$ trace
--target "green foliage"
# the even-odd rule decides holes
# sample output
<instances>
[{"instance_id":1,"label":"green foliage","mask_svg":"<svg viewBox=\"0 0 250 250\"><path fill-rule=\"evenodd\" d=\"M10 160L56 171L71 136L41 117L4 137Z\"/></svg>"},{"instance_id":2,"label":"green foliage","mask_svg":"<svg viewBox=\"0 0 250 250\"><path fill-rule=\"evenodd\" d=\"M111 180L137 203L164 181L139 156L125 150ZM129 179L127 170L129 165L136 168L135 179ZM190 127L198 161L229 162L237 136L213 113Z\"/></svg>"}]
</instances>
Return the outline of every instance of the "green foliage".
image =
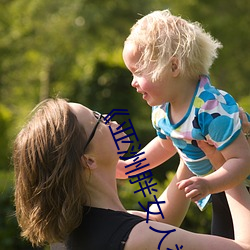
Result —
<instances>
[{"instance_id":1,"label":"green foliage","mask_svg":"<svg viewBox=\"0 0 250 250\"><path fill-rule=\"evenodd\" d=\"M103 113L109 112L112 108L127 108L129 112L141 144L144 145L155 136L150 119L151 110L141 98L130 86L131 76L124 66L121 55L124 40L129 33L129 29L140 16L148 13L153 10L169 8L174 13L188 19L201 22L205 29L222 42L224 46L211 70L211 78L216 86L231 93L248 112L250 111L250 90L248 82L250 75L249 67L250 61L249 52L250 34L248 26L250 22L250 7L248 0L209 1L191 0L182 1L160 0L156 1L148 0L127 1L99 0L7 0L1 0L0 5L0 147L0 169L8 169L10 157L12 139L16 134L28 113L41 100L50 96L60 95L73 101L80 102ZM192 204L183 226L194 231L208 232L211 210L202 213ZM121 195L127 203L125 207L138 208L138 197L133 194L133 186L122 182L119 186ZM165 170L175 170L178 161L176 157L162 166L154 170L154 176L163 188L167 185L165 181ZM11 192L6 189L1 196L1 201L10 213L13 212L12 202ZM5 176L0 176L0 184L4 180ZM6 236L6 241L13 236ZM15 248L8 248L0 246L0 248L9 249ZM8 223L2 219L2 223Z\"/></svg>"},{"instance_id":2,"label":"green foliage","mask_svg":"<svg viewBox=\"0 0 250 250\"><path fill-rule=\"evenodd\" d=\"M212 67L211 72L214 85L230 93L235 99L239 101L241 97L246 96L250 94L250 90L248 82L250 57L248 56L249 52L250 33L248 26L250 22L250 15L249 17L250 6L248 0L234 1L231 0L226 2L213 0L211 1L205 1L201 4L199 0L196 0L194 5L189 8L189 18L195 21L196 20L203 24L204 28L223 44L223 47L219 54L219 56Z\"/></svg>"},{"instance_id":3,"label":"green foliage","mask_svg":"<svg viewBox=\"0 0 250 250\"><path fill-rule=\"evenodd\" d=\"M0 146L1 150L0 151L0 169L7 169L9 166L9 160L8 162L10 148L7 146L5 146L9 144L7 143L9 140L10 132L9 128L11 127L12 114L10 110L4 105L0 103Z\"/></svg>"},{"instance_id":4,"label":"green foliage","mask_svg":"<svg viewBox=\"0 0 250 250\"><path fill-rule=\"evenodd\" d=\"M242 107L245 111L249 113L250 111L250 100L249 102L250 98L250 95L243 97L239 100L239 104L241 108Z\"/></svg>"}]
</instances>

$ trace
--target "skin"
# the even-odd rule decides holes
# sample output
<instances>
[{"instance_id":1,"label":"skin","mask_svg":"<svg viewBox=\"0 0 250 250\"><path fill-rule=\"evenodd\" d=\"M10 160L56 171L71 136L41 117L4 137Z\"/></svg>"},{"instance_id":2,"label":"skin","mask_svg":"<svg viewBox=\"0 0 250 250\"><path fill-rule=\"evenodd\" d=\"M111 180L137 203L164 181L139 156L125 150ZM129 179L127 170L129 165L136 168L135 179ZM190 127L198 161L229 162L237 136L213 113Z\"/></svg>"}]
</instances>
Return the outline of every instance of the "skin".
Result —
<instances>
[{"instance_id":1,"label":"skin","mask_svg":"<svg viewBox=\"0 0 250 250\"><path fill-rule=\"evenodd\" d=\"M144 72L137 73L138 61L141 56L141 52L131 43L125 43L123 54L123 59L126 66L133 76L133 79L131 85L135 88L137 92L142 94L143 99L151 106L158 105L168 102L170 103L170 121L174 124L180 121L184 116L188 109L196 87L197 79L189 79L181 75L178 66L178 60L174 57L166 68L164 75L163 80L159 79L154 82L150 81L150 75ZM221 151L221 153L225 160L224 164L216 171L204 177L199 177L195 176L179 182L178 187L186 193L186 197L196 201L210 194L217 193L225 190L237 185L245 180L250 173L250 149L243 133L241 133L231 144ZM163 150L160 149L157 156L161 161L161 162L170 158L171 154L169 149L170 143L165 143L161 139L156 143L150 143L143 149L140 151L145 151L145 158L150 159L151 169L157 165L152 154L157 152L157 147L161 145ZM121 162L120 161L117 173L117 177L124 178L124 165L130 164L127 160L127 163ZM160 154L166 154L165 158ZM164 153L164 149L168 150Z\"/></svg>"},{"instance_id":2,"label":"skin","mask_svg":"<svg viewBox=\"0 0 250 250\"><path fill-rule=\"evenodd\" d=\"M176 228L176 232L169 234L162 244L161 249L166 249L170 247L174 248L175 244L178 244L179 248L181 245L186 249L194 250L207 249L248 249L249 247L247 242L249 241L249 236L245 231L245 236L240 233L244 229L248 231L246 226L243 226L244 222L241 219L245 220L241 217L243 213L249 219L249 202L246 202L248 194L245 188L241 186L227 191L227 197L234 219L236 220L235 212L239 211L241 214L239 220L235 226L235 231L238 235L236 237L241 243L239 244L233 241L227 239L214 236L196 234L189 232ZM156 249L155 242L159 242L164 235L159 233L155 234L152 234L151 230L146 230L146 226L151 226L160 230L164 231L173 229L174 228L165 224L160 224L156 222L151 222L147 225L143 222L135 226L130 235L127 243L124 250L133 249ZM241 221L241 225L238 225L239 221ZM243 206L241 202L245 203Z\"/></svg>"},{"instance_id":3,"label":"skin","mask_svg":"<svg viewBox=\"0 0 250 250\"><path fill-rule=\"evenodd\" d=\"M114 142L113 138L107 125L100 123L98 127L94 137L91 142L87 151L82 158L84 159L92 173L89 176L87 185L87 190L91 197L95 197L95 199L91 199L90 203L86 204L87 206L101 207L113 209L119 211L126 211L122 205L118 197L117 192L117 187L115 178L116 170L113 166L116 165L118 159L118 155L110 152L117 152L116 146ZM70 107L77 117L79 123L83 125L86 130L88 137L97 121L93 114L91 110L87 108L82 105L74 103L69 103ZM122 152L128 149L128 143L119 143ZM119 126L115 121L110 123L111 128L115 130ZM103 188L101 191L96 188L96 183L99 183ZM113 197L116 197L115 202ZM109 144L109 147L105 146Z\"/></svg>"},{"instance_id":4,"label":"skin","mask_svg":"<svg viewBox=\"0 0 250 250\"><path fill-rule=\"evenodd\" d=\"M240 118L242 122L242 129L244 133L249 133L250 131L250 122L249 122L245 113L243 109L244 108L240 108ZM249 143L249 138L248 141Z\"/></svg>"},{"instance_id":5,"label":"skin","mask_svg":"<svg viewBox=\"0 0 250 250\"><path fill-rule=\"evenodd\" d=\"M227 191L229 203L233 216L236 232L238 237L236 241L214 236L197 234L186 231L165 223L169 220L173 224L179 224L179 215L182 205L187 206L187 199L183 196L179 196L180 191L176 186L178 179L190 175L182 162L179 169L184 171L177 172L176 176L161 196L159 200L167 202L162 207L162 211L166 218L161 221L161 215L156 215L151 217L152 221L148 222L144 221L138 224L133 228L125 245L125 250L147 250L156 249L160 241L164 235L153 231L148 228L150 226L163 231L171 230L175 229L176 231L168 235L166 239L162 242L161 249L173 248L176 244L181 245L187 250L203 249L204 250L217 249L246 250L250 250L250 243L249 234L247 229L250 222L250 197L246 195L246 190L243 186L239 186ZM84 155L83 159L88 165L90 173L85 172L88 176L85 182L91 201L88 205L103 208L126 212L126 211L118 197L116 181L116 168L119 158L114 141L107 125L100 123L88 150ZM92 111L81 105L77 104L69 104L71 109L76 115L80 123L85 129L88 137L97 121L92 112ZM120 143L121 150L126 150L128 146L127 143ZM118 124L113 121L110 125L112 129L116 129ZM173 197L179 197L177 201ZM155 210L154 205L151 209Z\"/></svg>"},{"instance_id":6,"label":"skin","mask_svg":"<svg viewBox=\"0 0 250 250\"><path fill-rule=\"evenodd\" d=\"M223 150L221 152L225 160L224 164L216 171L206 176L202 177L191 177L190 179L181 181L178 185L180 189L185 191L187 198L190 198L194 201L196 201L207 195L211 193L217 193L228 189L231 187L235 186L239 183L243 182L250 173L249 166L248 162L250 161L249 154L250 150L248 145L242 132L237 139L233 143Z\"/></svg>"},{"instance_id":7,"label":"skin","mask_svg":"<svg viewBox=\"0 0 250 250\"><path fill-rule=\"evenodd\" d=\"M175 58L172 59L170 63L166 68L164 72L164 76L160 79L153 82L151 80L151 76L147 73L141 72L137 73L137 65L138 61L141 56L141 52L136 49L132 44L126 43L124 47L123 54L123 59L125 64L128 69L132 74L133 78L131 84L131 86L135 88L138 93L142 94L142 98L146 101L149 106L153 106L160 105L167 102L171 102L171 114L172 122L176 123L176 122L180 121L187 111L195 90L198 79L189 79L183 76L180 76L180 72L178 68L178 60ZM178 110L178 113L174 112Z\"/></svg>"},{"instance_id":8,"label":"skin","mask_svg":"<svg viewBox=\"0 0 250 250\"><path fill-rule=\"evenodd\" d=\"M226 161L222 154L221 154L217 151L215 147L210 145L204 141L198 141L198 146L203 150L210 160L215 169L219 169ZM193 183L192 181L198 177L193 177L188 180L179 182L178 181L177 186L182 190L184 189L187 196L188 197L195 201L196 193L195 187L194 187L190 189L190 187ZM242 130L245 134L246 133L250 130L250 122L248 122L247 116L242 108L240 108L240 118L242 122ZM203 181L204 177L200 179L199 176L197 182L196 180L196 185L198 184L199 186L199 179ZM248 140L248 145L250 142L248 138Z\"/></svg>"}]
</instances>

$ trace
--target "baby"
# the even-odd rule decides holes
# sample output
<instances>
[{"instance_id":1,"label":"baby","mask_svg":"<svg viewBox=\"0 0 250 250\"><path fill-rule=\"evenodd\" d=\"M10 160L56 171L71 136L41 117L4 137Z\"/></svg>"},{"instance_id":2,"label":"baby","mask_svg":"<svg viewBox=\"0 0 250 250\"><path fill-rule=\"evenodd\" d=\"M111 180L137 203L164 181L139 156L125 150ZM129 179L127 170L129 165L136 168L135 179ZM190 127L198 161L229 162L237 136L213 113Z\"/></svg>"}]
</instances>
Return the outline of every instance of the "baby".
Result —
<instances>
[{"instance_id":1,"label":"baby","mask_svg":"<svg viewBox=\"0 0 250 250\"><path fill-rule=\"evenodd\" d=\"M209 75L209 70L214 60L217 56L217 50L222 47L221 43L205 32L199 23L193 23L171 14L168 10L153 12L143 17L133 26L124 46L123 57L126 66L133 75L132 85L152 109L152 123L157 133L157 137L144 147L145 157L150 164L149 168L155 167L172 157L177 152L191 171L196 176L180 182L178 187L186 192L186 196L194 201L200 201L202 208L207 202L210 194L217 193L237 185L246 179L250 173L250 153L249 146L241 129L238 106L232 96L224 91L216 89L211 83ZM212 166L202 150L197 145L200 140L215 146L222 154L226 161L217 171L213 171ZM124 166L131 164L132 160L119 162L117 173L117 178L126 178Z\"/></svg>"}]
</instances>

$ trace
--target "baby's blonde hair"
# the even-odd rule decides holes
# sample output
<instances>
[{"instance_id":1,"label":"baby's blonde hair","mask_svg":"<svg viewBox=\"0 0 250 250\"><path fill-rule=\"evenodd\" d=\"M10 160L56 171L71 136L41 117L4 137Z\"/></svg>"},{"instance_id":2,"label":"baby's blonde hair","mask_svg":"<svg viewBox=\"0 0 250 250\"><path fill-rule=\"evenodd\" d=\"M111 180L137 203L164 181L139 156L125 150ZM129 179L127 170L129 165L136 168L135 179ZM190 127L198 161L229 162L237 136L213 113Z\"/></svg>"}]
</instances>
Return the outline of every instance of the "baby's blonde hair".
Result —
<instances>
[{"instance_id":1,"label":"baby's blonde hair","mask_svg":"<svg viewBox=\"0 0 250 250\"><path fill-rule=\"evenodd\" d=\"M146 72L152 75L152 80L154 81L164 75L164 70L175 56L178 60L178 66L182 75L185 75L191 78L196 78L200 75L209 73L209 70L214 60L217 56L217 49L222 47L221 43L215 39L208 33L204 31L204 30L198 22L189 22L180 17L175 16L168 10L164 10L162 11L155 11L143 17L135 23L125 43L132 43L142 54L138 64L138 72ZM154 66L150 68L149 64Z\"/></svg>"}]
</instances>

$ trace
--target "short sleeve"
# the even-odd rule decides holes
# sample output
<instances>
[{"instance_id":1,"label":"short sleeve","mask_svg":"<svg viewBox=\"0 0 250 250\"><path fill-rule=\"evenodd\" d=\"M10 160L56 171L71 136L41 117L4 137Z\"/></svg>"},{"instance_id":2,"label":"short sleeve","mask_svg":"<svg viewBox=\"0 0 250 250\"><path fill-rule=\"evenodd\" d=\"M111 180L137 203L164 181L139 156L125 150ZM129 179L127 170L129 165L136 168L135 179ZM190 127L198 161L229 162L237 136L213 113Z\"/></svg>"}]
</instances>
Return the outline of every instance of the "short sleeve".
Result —
<instances>
[{"instance_id":1,"label":"short sleeve","mask_svg":"<svg viewBox=\"0 0 250 250\"><path fill-rule=\"evenodd\" d=\"M153 127L156 131L157 136L161 138L162 139L167 139L170 134L167 132L171 131L171 126L169 123L168 119L166 119L167 115L167 111L166 113L167 108L167 104L159 106L157 106L153 107L152 110L151 118Z\"/></svg>"},{"instance_id":2,"label":"short sleeve","mask_svg":"<svg viewBox=\"0 0 250 250\"><path fill-rule=\"evenodd\" d=\"M236 139L240 133L241 129L241 122L239 116L239 111L238 106L232 96L224 91L218 90L211 93L208 99L203 99L204 103L199 110L198 115L198 122L202 133L210 144L213 144L218 150L222 150L232 143ZM199 97L202 98L202 96Z\"/></svg>"},{"instance_id":3,"label":"short sleeve","mask_svg":"<svg viewBox=\"0 0 250 250\"><path fill-rule=\"evenodd\" d=\"M157 136L161 138L162 139L167 139L166 135L165 135L158 131L156 131Z\"/></svg>"}]
</instances>

